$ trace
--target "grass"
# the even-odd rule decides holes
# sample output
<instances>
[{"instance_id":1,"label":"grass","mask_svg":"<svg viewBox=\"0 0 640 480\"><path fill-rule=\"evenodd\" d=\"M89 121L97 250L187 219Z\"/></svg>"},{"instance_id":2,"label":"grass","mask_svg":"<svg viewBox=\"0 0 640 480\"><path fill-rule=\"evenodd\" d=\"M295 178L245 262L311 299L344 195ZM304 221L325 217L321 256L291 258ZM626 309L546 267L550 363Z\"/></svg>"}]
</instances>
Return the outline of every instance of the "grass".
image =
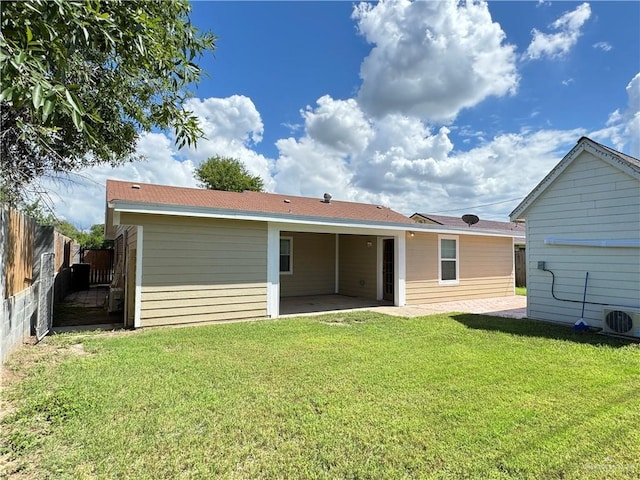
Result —
<instances>
[{"instance_id":1,"label":"grass","mask_svg":"<svg viewBox=\"0 0 640 480\"><path fill-rule=\"evenodd\" d=\"M640 349L636 344L589 334L577 334L564 327L477 315L445 315L405 319L364 312L270 321L175 329L161 329L105 336L67 334L46 338L46 344L22 349L8 365L13 384L3 394L10 407L2 422L0 474L22 478L132 478L139 479L188 478L362 478L624 479L640 477Z\"/></svg>"},{"instance_id":2,"label":"grass","mask_svg":"<svg viewBox=\"0 0 640 480\"><path fill-rule=\"evenodd\" d=\"M525 287L515 287L515 291L516 295L520 295L525 296L527 295L527 288Z\"/></svg>"}]
</instances>

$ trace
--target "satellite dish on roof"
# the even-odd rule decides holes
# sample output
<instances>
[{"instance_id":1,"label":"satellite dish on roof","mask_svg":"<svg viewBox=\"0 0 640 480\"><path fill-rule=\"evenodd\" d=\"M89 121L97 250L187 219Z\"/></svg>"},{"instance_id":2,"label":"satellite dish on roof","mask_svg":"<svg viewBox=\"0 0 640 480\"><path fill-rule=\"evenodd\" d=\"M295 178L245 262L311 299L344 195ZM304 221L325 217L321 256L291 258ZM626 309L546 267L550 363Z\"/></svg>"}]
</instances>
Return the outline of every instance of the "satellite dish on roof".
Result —
<instances>
[{"instance_id":1,"label":"satellite dish on roof","mask_svg":"<svg viewBox=\"0 0 640 480\"><path fill-rule=\"evenodd\" d=\"M462 220L466 223L467 223L469 227L479 222L479 218L477 215L471 214L466 214L462 216Z\"/></svg>"}]
</instances>

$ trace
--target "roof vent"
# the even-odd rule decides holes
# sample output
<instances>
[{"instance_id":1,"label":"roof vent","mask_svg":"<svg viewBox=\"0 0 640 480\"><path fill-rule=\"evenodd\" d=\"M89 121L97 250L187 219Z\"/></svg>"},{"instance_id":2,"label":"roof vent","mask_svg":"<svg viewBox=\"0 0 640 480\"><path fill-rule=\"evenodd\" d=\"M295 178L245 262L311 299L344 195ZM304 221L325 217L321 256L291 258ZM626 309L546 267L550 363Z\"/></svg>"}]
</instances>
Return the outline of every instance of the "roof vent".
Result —
<instances>
[{"instance_id":1,"label":"roof vent","mask_svg":"<svg viewBox=\"0 0 640 480\"><path fill-rule=\"evenodd\" d=\"M139 184L132 184L131 187L133 189L139 189L141 188Z\"/></svg>"},{"instance_id":2,"label":"roof vent","mask_svg":"<svg viewBox=\"0 0 640 480\"><path fill-rule=\"evenodd\" d=\"M470 227L475 224L479 222L479 217L473 214L466 214L462 216L462 220Z\"/></svg>"},{"instance_id":3,"label":"roof vent","mask_svg":"<svg viewBox=\"0 0 640 480\"><path fill-rule=\"evenodd\" d=\"M331 194L327 193L325 193L323 202L328 204L331 203L331 198L332 198Z\"/></svg>"},{"instance_id":4,"label":"roof vent","mask_svg":"<svg viewBox=\"0 0 640 480\"><path fill-rule=\"evenodd\" d=\"M284 199L283 202L286 203L290 203L290 200L288 199Z\"/></svg>"}]
</instances>

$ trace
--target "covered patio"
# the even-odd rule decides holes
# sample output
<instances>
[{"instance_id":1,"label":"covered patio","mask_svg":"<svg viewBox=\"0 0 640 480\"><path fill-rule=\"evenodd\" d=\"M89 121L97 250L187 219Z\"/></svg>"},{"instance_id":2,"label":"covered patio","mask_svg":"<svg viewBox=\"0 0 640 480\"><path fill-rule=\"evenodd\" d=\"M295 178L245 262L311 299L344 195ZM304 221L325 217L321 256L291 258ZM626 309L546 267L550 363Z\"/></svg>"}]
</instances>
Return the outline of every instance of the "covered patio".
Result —
<instances>
[{"instance_id":1,"label":"covered patio","mask_svg":"<svg viewBox=\"0 0 640 480\"><path fill-rule=\"evenodd\" d=\"M281 316L294 316L309 315L352 310L373 310L377 312L400 317L413 317L452 312L483 314L509 318L526 318L527 297L518 295L507 297L478 298L459 301L440 302L398 307L387 301L376 301L340 295L318 295L316 296L290 297L281 299Z\"/></svg>"},{"instance_id":2,"label":"covered patio","mask_svg":"<svg viewBox=\"0 0 640 480\"><path fill-rule=\"evenodd\" d=\"M316 295L289 297L281 298L280 305L280 317L310 315L321 313L327 313L335 311L356 310L369 309L384 306L392 307L394 302L385 300L378 301L365 298L334 294L328 294L326 295Z\"/></svg>"}]
</instances>

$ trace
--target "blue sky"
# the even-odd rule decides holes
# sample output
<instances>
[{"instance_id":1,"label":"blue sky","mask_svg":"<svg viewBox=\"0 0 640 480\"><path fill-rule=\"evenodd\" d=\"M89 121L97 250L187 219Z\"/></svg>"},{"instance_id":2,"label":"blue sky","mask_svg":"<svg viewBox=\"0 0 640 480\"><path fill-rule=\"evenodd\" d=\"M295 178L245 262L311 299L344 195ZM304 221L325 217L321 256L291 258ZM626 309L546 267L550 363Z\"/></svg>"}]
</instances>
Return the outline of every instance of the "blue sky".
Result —
<instances>
[{"instance_id":1,"label":"blue sky","mask_svg":"<svg viewBox=\"0 0 640 480\"><path fill-rule=\"evenodd\" d=\"M53 196L57 213L82 228L103 222L105 178L195 187L192 170L212 154L240 158L252 173L262 175L269 192L321 197L327 191L337 200L382 203L402 213L476 213L482 218L506 221L509 213L583 135L637 157L640 151L640 2L499 2L460 4L447 1L414 3L403 1L360 4L356 2L193 2L192 22L201 29L213 31L219 38L215 53L200 60L207 73L186 106L199 116L209 138L194 149L175 150L171 134L160 132L142 135L138 149L148 161L115 168L101 166L82 172L79 180Z\"/></svg>"}]
</instances>

